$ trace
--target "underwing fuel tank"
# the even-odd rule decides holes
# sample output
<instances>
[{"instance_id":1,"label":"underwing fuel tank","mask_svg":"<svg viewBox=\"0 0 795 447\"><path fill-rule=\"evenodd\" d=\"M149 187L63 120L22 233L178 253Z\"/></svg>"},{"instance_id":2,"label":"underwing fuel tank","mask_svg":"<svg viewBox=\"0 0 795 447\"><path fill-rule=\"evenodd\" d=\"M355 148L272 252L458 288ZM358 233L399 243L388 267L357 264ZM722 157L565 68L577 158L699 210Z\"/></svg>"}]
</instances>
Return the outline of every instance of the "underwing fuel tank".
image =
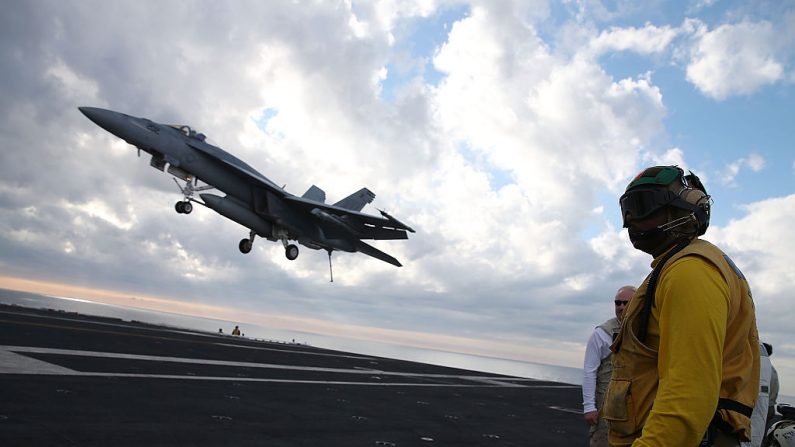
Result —
<instances>
[{"instance_id":1,"label":"underwing fuel tank","mask_svg":"<svg viewBox=\"0 0 795 447\"><path fill-rule=\"evenodd\" d=\"M258 235L267 238L272 238L272 226L269 222L262 218L246 207L240 204L236 201L227 197L222 197L215 195L206 193L199 196L207 207L228 218L252 230Z\"/></svg>"}]
</instances>

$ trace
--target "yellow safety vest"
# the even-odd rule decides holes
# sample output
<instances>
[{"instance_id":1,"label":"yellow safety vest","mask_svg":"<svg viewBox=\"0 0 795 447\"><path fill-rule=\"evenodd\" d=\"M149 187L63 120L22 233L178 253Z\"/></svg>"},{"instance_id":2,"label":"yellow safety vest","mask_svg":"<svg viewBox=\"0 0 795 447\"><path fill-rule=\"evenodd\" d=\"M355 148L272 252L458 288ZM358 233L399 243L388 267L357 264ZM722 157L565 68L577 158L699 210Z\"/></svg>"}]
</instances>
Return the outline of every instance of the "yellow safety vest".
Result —
<instances>
[{"instance_id":1,"label":"yellow safety vest","mask_svg":"<svg viewBox=\"0 0 795 447\"><path fill-rule=\"evenodd\" d=\"M729 295L728 315L723 350L720 395L715 398L723 428L729 428L739 439L750 440L750 421L748 417L734 410L727 409L723 402L735 402L747 407L753 407L758 392L759 376L759 351L754 306L747 281L728 256L709 242L696 239L669 259L660 273L660 279L665 276L670 266L678 259L688 256L697 256L714 266L728 285ZM610 426L609 441L612 446L630 446L640 435L654 403L658 387L658 359L659 337L648 337L645 344L638 339L637 333L648 286L648 277L638 290L627 308L621 330L613 345L613 372L602 414ZM649 318L649 325L659 324L654 318ZM657 265L658 257L652 265Z\"/></svg>"},{"instance_id":2,"label":"yellow safety vest","mask_svg":"<svg viewBox=\"0 0 795 447\"><path fill-rule=\"evenodd\" d=\"M597 409L601 410L604 404L604 400L607 390L608 385L612 376L612 355L610 355L601 360L600 364L597 370L597 375L595 395L595 401ZM620 329L620 321L615 317L597 326L601 330L610 335L613 340L616 338Z\"/></svg>"}]
</instances>

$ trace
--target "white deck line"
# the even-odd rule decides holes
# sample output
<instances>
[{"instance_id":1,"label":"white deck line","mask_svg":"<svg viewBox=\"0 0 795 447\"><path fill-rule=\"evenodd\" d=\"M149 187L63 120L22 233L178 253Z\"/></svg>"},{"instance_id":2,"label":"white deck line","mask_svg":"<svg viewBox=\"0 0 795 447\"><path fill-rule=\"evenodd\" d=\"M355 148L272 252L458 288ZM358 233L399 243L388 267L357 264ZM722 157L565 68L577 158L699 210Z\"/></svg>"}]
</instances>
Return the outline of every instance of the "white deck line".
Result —
<instances>
[{"instance_id":1,"label":"white deck line","mask_svg":"<svg viewBox=\"0 0 795 447\"><path fill-rule=\"evenodd\" d=\"M570 385L529 385L513 383L517 378L508 377L504 378L489 376L429 374L318 367L213 360L103 352L36 347L0 345L0 358L3 366L0 373L11 374L39 374L68 375L99 377L117 377L171 379L204 380L261 382L349 385L445 387L511 387L534 388L571 388L576 386ZM307 371L373 375L401 377L413 377L466 380L476 382L475 384L397 383L383 382L323 381L259 378L149 374L116 373L102 372L80 372L27 357L17 353L48 354L133 360L208 365Z\"/></svg>"},{"instance_id":2,"label":"white deck line","mask_svg":"<svg viewBox=\"0 0 795 447\"><path fill-rule=\"evenodd\" d=\"M61 375L78 375L79 373L73 370L12 352L4 349L0 349L0 374L38 374Z\"/></svg>"}]
</instances>

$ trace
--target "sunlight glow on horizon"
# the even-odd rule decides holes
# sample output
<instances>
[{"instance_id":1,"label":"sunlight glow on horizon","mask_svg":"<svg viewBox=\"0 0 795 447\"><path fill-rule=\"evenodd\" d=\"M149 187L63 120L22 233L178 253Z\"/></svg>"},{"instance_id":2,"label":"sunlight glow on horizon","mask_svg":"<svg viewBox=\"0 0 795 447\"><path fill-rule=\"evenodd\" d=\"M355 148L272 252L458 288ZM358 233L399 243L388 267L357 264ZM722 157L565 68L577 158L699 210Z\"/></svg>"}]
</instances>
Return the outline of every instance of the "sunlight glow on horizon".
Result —
<instances>
[{"instance_id":1,"label":"sunlight glow on horizon","mask_svg":"<svg viewBox=\"0 0 795 447\"><path fill-rule=\"evenodd\" d=\"M345 324L291 315L272 314L183 301L170 298L133 294L118 291L4 276L0 276L0 288L31 293L42 294L65 299L106 304L195 317L219 319L260 325L273 328L371 342L383 343L431 350L550 365L579 368L584 350L582 345L570 344L565 350L544 348L552 342L548 340L534 340L533 345L446 335Z\"/></svg>"}]
</instances>

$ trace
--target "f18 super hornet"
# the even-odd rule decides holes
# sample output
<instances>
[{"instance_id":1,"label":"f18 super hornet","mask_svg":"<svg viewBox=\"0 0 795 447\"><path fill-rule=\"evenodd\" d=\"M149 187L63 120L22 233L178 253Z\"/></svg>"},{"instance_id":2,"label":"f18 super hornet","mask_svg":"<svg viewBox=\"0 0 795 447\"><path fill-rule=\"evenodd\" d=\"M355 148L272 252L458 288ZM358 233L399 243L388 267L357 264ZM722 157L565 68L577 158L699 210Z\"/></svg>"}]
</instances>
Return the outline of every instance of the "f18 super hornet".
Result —
<instances>
[{"instance_id":1,"label":"f18 super hornet","mask_svg":"<svg viewBox=\"0 0 795 447\"><path fill-rule=\"evenodd\" d=\"M250 229L249 236L240 241L239 248L242 253L249 253L256 236L283 243L288 260L295 260L299 253L298 247L288 241L294 240L308 248L327 250L330 259L332 251L360 252L396 266L402 266L395 258L362 241L362 239L388 240L407 239L407 232L414 233L413 229L380 209L381 217L360 213L361 209L375 198L375 194L364 188L332 205L325 203L325 193L314 184L300 197L290 194L244 162L227 152L206 142L206 136L185 125L167 125L109 110L91 107L78 107L83 114L102 128L131 144L151 155L150 166L172 174L183 195L183 200L177 202L175 208L178 213L189 214L193 208L192 202L199 203ZM194 193L216 188L227 195L223 196L207 193L199 194L201 201L194 199ZM182 187L175 178L183 180L186 184ZM206 185L198 185L199 179Z\"/></svg>"}]
</instances>

